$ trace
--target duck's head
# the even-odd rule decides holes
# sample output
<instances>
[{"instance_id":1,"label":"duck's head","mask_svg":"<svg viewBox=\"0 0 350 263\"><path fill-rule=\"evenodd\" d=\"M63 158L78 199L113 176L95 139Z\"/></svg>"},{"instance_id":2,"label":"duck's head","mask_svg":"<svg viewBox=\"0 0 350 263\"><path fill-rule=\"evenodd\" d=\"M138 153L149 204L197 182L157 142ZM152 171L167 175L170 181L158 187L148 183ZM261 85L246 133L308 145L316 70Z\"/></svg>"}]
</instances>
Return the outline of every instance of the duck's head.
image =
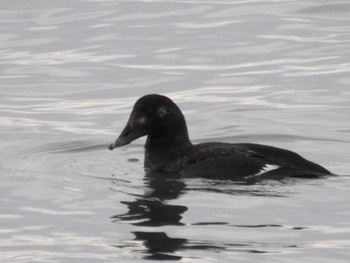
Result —
<instances>
[{"instance_id":1,"label":"duck's head","mask_svg":"<svg viewBox=\"0 0 350 263\"><path fill-rule=\"evenodd\" d=\"M151 95L146 95L137 100L135 104L125 127L115 142L110 145L108 149L112 150L117 147L120 147L126 145L143 136L148 136L149 139L154 142L161 142L166 143L170 141L179 139L184 140L189 140L187 130L185 119L182 113L176 104L172 100L165 96L156 94L149 94Z\"/></svg>"}]
</instances>

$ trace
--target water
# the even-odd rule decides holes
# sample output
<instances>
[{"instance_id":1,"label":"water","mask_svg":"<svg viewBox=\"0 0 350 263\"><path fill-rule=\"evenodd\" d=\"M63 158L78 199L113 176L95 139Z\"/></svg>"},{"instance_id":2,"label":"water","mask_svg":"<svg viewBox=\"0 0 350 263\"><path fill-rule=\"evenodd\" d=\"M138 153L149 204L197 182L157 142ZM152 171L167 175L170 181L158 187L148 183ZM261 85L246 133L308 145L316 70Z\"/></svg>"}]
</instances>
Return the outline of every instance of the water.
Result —
<instances>
[{"instance_id":1,"label":"water","mask_svg":"<svg viewBox=\"0 0 350 263\"><path fill-rule=\"evenodd\" d=\"M350 4L346 1L296 0L210 1L110 1L106 0L66 1L0 1L0 78L1 172L0 195L0 262L142 262L146 260L182 260L188 262L346 262L350 260L350 176L350 117L350 62ZM253 142L269 144L293 150L342 176L316 180L285 180L281 182L267 181L252 186L238 182L175 178L156 175L145 176L143 170L143 139L123 149L110 152L107 148L124 126L136 98L149 93L165 93L176 101L186 116L191 137L195 141Z\"/></svg>"}]
</instances>

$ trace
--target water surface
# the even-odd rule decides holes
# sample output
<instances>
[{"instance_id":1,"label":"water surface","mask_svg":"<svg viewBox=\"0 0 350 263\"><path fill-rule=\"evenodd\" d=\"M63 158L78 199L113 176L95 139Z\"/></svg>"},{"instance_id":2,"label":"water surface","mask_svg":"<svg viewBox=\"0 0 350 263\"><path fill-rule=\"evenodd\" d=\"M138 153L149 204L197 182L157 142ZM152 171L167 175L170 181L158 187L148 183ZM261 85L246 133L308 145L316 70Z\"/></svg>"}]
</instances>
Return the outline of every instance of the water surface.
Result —
<instances>
[{"instance_id":1,"label":"water surface","mask_svg":"<svg viewBox=\"0 0 350 263\"><path fill-rule=\"evenodd\" d=\"M0 79L1 170L0 197L0 262L139 262L147 260L185 260L189 262L285 262L345 262L350 259L350 207L349 203L350 175L350 93L349 84L350 4L346 1L329 2L316 0L190 1L111 1L105 0L65 1L0 1ZM212 141L264 143L293 150L341 176L316 180L291 179L282 181L265 181L253 184L239 182L180 178L154 174L146 177L143 170L143 139L112 153L106 149L122 129L137 98L147 93L160 93L170 96L182 109L188 122L190 135L194 142Z\"/></svg>"}]
</instances>

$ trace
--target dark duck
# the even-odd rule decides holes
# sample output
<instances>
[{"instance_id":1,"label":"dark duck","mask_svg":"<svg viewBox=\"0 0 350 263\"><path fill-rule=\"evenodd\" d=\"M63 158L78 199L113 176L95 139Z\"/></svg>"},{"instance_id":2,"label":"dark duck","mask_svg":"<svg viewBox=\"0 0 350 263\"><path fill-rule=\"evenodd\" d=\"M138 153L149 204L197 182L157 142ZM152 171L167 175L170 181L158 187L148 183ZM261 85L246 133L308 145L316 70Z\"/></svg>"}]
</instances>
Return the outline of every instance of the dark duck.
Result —
<instances>
[{"instance_id":1,"label":"dark duck","mask_svg":"<svg viewBox=\"0 0 350 263\"><path fill-rule=\"evenodd\" d=\"M194 144L190 141L184 116L179 108L172 100L165 96L154 94L142 96L135 104L125 127L116 141L109 146L109 150L126 145L143 136L147 136L145 147L145 156L144 165L146 172L172 172L179 173L184 176L211 178L228 178L232 179L253 178L268 178L275 179L287 177L295 177L310 178L331 175L329 171L317 164L307 160L296 153L288 150L266 145L247 143L230 143L210 142Z\"/></svg>"}]
</instances>

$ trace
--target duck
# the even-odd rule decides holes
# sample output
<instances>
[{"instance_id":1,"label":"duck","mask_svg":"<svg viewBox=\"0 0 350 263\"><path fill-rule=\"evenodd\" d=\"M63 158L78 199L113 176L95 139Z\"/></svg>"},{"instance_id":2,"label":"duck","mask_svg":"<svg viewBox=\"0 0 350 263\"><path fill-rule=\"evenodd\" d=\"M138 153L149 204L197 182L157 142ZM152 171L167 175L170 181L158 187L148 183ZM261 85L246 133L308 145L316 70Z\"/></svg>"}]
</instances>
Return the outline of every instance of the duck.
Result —
<instances>
[{"instance_id":1,"label":"duck","mask_svg":"<svg viewBox=\"0 0 350 263\"><path fill-rule=\"evenodd\" d=\"M127 145L141 137L147 136L144 148L144 168L146 172L178 173L186 177L220 178L231 179L254 178L263 178L276 179L288 177L311 178L332 175L330 171L320 165L306 159L294 152L289 150L267 145L252 143L236 143L208 142L193 144L190 139L185 118L179 107L167 96L156 94L148 94L138 99L134 105L128 121L119 136L108 148L110 150Z\"/></svg>"}]
</instances>

